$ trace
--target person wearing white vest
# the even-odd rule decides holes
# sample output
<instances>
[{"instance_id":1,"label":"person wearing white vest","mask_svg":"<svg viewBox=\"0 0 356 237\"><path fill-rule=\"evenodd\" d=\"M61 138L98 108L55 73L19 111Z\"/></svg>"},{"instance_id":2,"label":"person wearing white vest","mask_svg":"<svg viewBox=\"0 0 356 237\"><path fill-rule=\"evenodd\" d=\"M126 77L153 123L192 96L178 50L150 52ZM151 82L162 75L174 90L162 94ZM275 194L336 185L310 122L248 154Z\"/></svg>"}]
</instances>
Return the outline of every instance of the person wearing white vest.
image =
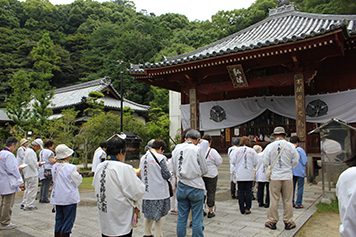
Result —
<instances>
[{"instance_id":1,"label":"person wearing white vest","mask_svg":"<svg viewBox=\"0 0 356 237\"><path fill-rule=\"evenodd\" d=\"M170 209L170 197L168 184L167 180L172 176L168 168L167 158L162 154L166 148L166 143L162 140L157 139L153 142L152 146L141 159L140 164L141 172L140 177L145 186L145 193L143 197L142 208L142 213L144 213L144 237L152 236L151 230L154 222L155 224L155 232L154 236L158 237L162 237L162 229L164 222L164 218L168 213Z\"/></svg>"},{"instance_id":2,"label":"person wearing white vest","mask_svg":"<svg viewBox=\"0 0 356 237\"><path fill-rule=\"evenodd\" d=\"M36 210L37 208L36 206L32 206L36 198L38 187L38 167L42 167L42 163L37 161L37 156L36 152L42 148L43 143L41 139L37 138L31 143L30 147L26 149L24 160L24 162L27 166L23 170L23 174L26 188L24 193L23 198L21 205L21 208L26 211Z\"/></svg>"},{"instance_id":3,"label":"person wearing white vest","mask_svg":"<svg viewBox=\"0 0 356 237\"><path fill-rule=\"evenodd\" d=\"M233 170L235 170L235 177L234 182L237 182L238 188L239 207L241 214L251 214L252 198L252 187L254 179L254 170L257 165L258 161L258 157L256 152L250 147L251 145L249 138L243 135L240 142L240 146L234 149L231 155L232 156L231 161L231 165L233 166Z\"/></svg>"},{"instance_id":4,"label":"person wearing white vest","mask_svg":"<svg viewBox=\"0 0 356 237\"><path fill-rule=\"evenodd\" d=\"M24 158L26 149L27 149L28 145L28 141L25 139L21 139L20 142L21 147L18 148L17 153L17 161L18 165L22 165L23 163Z\"/></svg>"},{"instance_id":5,"label":"person wearing white vest","mask_svg":"<svg viewBox=\"0 0 356 237\"><path fill-rule=\"evenodd\" d=\"M269 183L268 179L266 175L266 168L263 163L262 157L263 157L262 147L258 145L256 145L252 147L256 152L258 155L259 159L258 163L256 167L256 180L255 180L258 184L257 198L259 205L259 207L263 207L268 208L270 203L269 190ZM263 201L264 197L264 190L266 187L266 191L265 202Z\"/></svg>"},{"instance_id":6,"label":"person wearing white vest","mask_svg":"<svg viewBox=\"0 0 356 237\"><path fill-rule=\"evenodd\" d=\"M99 143L99 147L95 150L92 163L92 172L96 172L95 171L97 167L101 162L105 161L105 160L107 156L106 152L105 152L107 148L107 141L102 141Z\"/></svg>"},{"instance_id":7,"label":"person wearing white vest","mask_svg":"<svg viewBox=\"0 0 356 237\"><path fill-rule=\"evenodd\" d=\"M40 190L40 198L39 202L42 203L49 203L48 197L49 191L52 181L52 175L51 171L53 165L56 161L54 157L55 156L53 151L54 147L54 141L48 138L45 142L44 147L45 147L39 154L39 158L40 162L44 162L43 166L39 169L39 177L41 181Z\"/></svg>"},{"instance_id":8,"label":"person wearing white vest","mask_svg":"<svg viewBox=\"0 0 356 237\"><path fill-rule=\"evenodd\" d=\"M216 217L214 212L213 209L215 205L215 196L218 179L218 169L221 165L223 161L223 160L218 151L213 148L211 148L212 141L212 137L208 134L203 134L205 135L201 138L208 142L208 148L205 154L206 154L205 158L207 163L208 171L209 172L205 175L203 177L207 194L207 203L209 210L207 217L210 218Z\"/></svg>"},{"instance_id":9,"label":"person wearing white vest","mask_svg":"<svg viewBox=\"0 0 356 237\"><path fill-rule=\"evenodd\" d=\"M282 197L283 207L284 211L283 216L283 220L285 225L285 229L288 230L295 228L296 224L293 220L293 208L292 204L293 188L293 179L292 168L296 167L299 159L299 155L293 144L285 140L287 134L283 127L275 127L273 134L275 141L267 145L263 153L263 162L266 167L273 166L271 169L270 182L269 186L270 188L270 207L268 211L265 227L275 230L277 228L276 225L279 219L278 210L278 203L281 195Z\"/></svg>"},{"instance_id":10,"label":"person wearing white vest","mask_svg":"<svg viewBox=\"0 0 356 237\"><path fill-rule=\"evenodd\" d=\"M237 191L236 188L236 184L234 181L235 172L234 168L231 163L232 155L232 151L239 146L239 145L241 138L239 137L234 137L232 141L232 146L228 148L228 150L227 154L229 159L230 169L230 187L231 195L232 199L237 199L238 197Z\"/></svg>"},{"instance_id":11,"label":"person wearing white vest","mask_svg":"<svg viewBox=\"0 0 356 237\"><path fill-rule=\"evenodd\" d=\"M78 173L77 166L68 163L74 151L66 146L65 144L60 144L55 149L57 161L52 167L52 174L53 186L51 194L50 203L55 206L56 213L55 222L55 237L69 237L75 221L77 205L80 201L80 197L78 187L82 181L82 176Z\"/></svg>"},{"instance_id":12,"label":"person wearing white vest","mask_svg":"<svg viewBox=\"0 0 356 237\"><path fill-rule=\"evenodd\" d=\"M353 152L350 157L347 158L344 162L348 168L340 174L336 186L336 195L338 199L338 203L340 215L341 223L342 223L339 228L339 232L342 237L352 237L356 236L356 220L355 216L356 210L356 181L355 183L356 175L356 142L353 145Z\"/></svg>"},{"instance_id":13,"label":"person wearing white vest","mask_svg":"<svg viewBox=\"0 0 356 237\"><path fill-rule=\"evenodd\" d=\"M179 180L177 189L178 211L177 234L178 237L184 237L186 234L186 228L189 211L192 210L192 227L193 229L192 236L202 237L204 228L203 217L204 189L205 185L202 176L208 173L208 170L204 152L201 148L197 146L200 138L200 134L199 131L192 129L186 133L187 140L182 144L181 144L174 149L172 155L172 160L173 172Z\"/></svg>"},{"instance_id":14,"label":"person wearing white vest","mask_svg":"<svg viewBox=\"0 0 356 237\"><path fill-rule=\"evenodd\" d=\"M18 145L18 140L14 137L9 137L6 141L5 148L0 151L0 193L1 197L0 210L0 230L13 229L17 227L15 224L10 223L13 204L14 206L15 195L17 191L20 191L19 187L23 182L20 172L24 167L19 167L17 163L16 158L13 153L16 149Z\"/></svg>"},{"instance_id":15,"label":"person wearing white vest","mask_svg":"<svg viewBox=\"0 0 356 237\"><path fill-rule=\"evenodd\" d=\"M98 214L99 220L99 229L102 234L102 237L111 236L123 236L127 237L132 236L133 228L133 207L130 202L139 201L145 193L145 186L139 178L131 165L123 163L126 153L126 134L117 134L108 141L107 154L107 160L99 164L95 172L93 181L93 185L97 199Z\"/></svg>"}]
</instances>

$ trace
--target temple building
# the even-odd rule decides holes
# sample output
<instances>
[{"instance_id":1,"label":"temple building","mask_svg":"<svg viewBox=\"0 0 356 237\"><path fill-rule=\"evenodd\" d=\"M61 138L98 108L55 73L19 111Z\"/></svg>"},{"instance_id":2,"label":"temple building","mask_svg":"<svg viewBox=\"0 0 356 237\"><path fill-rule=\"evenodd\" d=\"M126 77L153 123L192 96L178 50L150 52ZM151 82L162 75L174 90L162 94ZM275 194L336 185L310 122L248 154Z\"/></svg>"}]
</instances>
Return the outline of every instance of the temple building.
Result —
<instances>
[{"instance_id":1,"label":"temple building","mask_svg":"<svg viewBox=\"0 0 356 237\"><path fill-rule=\"evenodd\" d=\"M270 141L270 136L275 126L283 126L289 135L299 135L301 144L310 158L320 156L320 140L317 134L308 135L309 132L332 118L337 118L346 122L352 126L356 126L356 72L355 68L356 48L356 15L330 15L299 12L293 4L270 9L269 17L247 28L211 44L188 53L166 58L163 62L131 65L130 73L139 81L180 93L180 109L182 129L191 127L213 136L214 147L225 153L235 137L248 136L255 142L265 145ZM309 167L307 176L312 176L313 168Z\"/></svg>"}]
</instances>

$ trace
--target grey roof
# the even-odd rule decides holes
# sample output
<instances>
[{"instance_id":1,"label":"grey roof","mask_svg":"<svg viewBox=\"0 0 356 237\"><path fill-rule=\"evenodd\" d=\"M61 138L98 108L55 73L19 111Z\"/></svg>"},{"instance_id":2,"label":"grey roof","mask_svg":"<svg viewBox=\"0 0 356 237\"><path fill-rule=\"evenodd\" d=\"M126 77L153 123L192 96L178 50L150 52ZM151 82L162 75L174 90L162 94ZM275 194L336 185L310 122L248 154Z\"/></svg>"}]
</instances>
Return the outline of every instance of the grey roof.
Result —
<instances>
[{"instance_id":1,"label":"grey roof","mask_svg":"<svg viewBox=\"0 0 356 237\"><path fill-rule=\"evenodd\" d=\"M339 124L350 129L351 130L356 130L356 128L352 126L351 126L347 123L346 122L341 120L337 118L333 118L331 119L320 126L309 132L308 133L309 135L315 133L320 133L320 131L324 128L329 126L330 124L335 123Z\"/></svg>"},{"instance_id":2,"label":"grey roof","mask_svg":"<svg viewBox=\"0 0 356 237\"><path fill-rule=\"evenodd\" d=\"M283 6L275 9L271 9L269 17L247 28L206 46L185 54L169 57L165 61L157 63L148 63L136 65L131 65L130 73L140 73L145 72L141 69L156 68L180 64L184 63L237 52L250 50L304 39L313 37L327 33L341 28L345 29L345 33L351 35L356 35L356 15L340 15L318 14L306 13L297 11L294 5Z\"/></svg>"},{"instance_id":3,"label":"grey roof","mask_svg":"<svg viewBox=\"0 0 356 237\"><path fill-rule=\"evenodd\" d=\"M93 91L97 91L102 92L105 88L110 87L119 98L121 97L112 86L111 81L108 77L103 78L87 82L66 87L60 88L55 90L54 96L51 101L53 105L49 106L53 109L60 109L74 106L83 103L82 98L84 97L88 97L89 92ZM121 101L115 98L106 96L105 97L98 99L104 101L104 106L107 108L120 109L121 105ZM138 104L124 98L124 107L127 106L136 111L146 112L149 111L150 106Z\"/></svg>"},{"instance_id":4,"label":"grey roof","mask_svg":"<svg viewBox=\"0 0 356 237\"><path fill-rule=\"evenodd\" d=\"M2 109L1 107L0 112L0 121L10 122L13 120L9 118L5 112L5 109Z\"/></svg>"}]
</instances>

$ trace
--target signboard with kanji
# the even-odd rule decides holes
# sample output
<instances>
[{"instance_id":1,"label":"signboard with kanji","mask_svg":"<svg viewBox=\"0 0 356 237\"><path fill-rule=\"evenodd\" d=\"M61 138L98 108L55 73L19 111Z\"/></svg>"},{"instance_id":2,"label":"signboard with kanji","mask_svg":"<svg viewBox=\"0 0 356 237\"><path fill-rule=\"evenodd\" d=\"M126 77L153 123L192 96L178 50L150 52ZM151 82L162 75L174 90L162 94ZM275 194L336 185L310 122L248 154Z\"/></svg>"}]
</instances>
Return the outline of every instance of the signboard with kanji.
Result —
<instances>
[{"instance_id":1,"label":"signboard with kanji","mask_svg":"<svg viewBox=\"0 0 356 237\"><path fill-rule=\"evenodd\" d=\"M233 84L234 88L248 87L249 86L241 64L237 64L239 65L227 66L227 67L229 74Z\"/></svg>"}]
</instances>

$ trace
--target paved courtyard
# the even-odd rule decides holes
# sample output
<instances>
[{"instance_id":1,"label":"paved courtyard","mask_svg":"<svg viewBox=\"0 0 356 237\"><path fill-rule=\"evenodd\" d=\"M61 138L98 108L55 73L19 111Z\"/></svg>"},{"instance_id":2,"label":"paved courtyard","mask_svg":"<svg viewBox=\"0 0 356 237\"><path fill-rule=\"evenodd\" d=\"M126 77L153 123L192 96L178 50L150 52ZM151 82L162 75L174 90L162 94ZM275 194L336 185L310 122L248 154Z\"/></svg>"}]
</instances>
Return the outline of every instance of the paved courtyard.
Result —
<instances>
[{"instance_id":1,"label":"paved courtyard","mask_svg":"<svg viewBox=\"0 0 356 237\"><path fill-rule=\"evenodd\" d=\"M216 208L216 217L209 219L205 217L204 220L205 227L204 234L206 237L213 236L232 236L236 237L241 236L256 236L293 236L297 231L310 217L315 212L317 204L322 192L320 186L306 184L304 192L303 209L294 209L294 218L297 225L297 229L285 231L283 221L279 221L277 225L277 230L273 230L263 227L266 220L267 209L263 207L258 207L258 202L253 200L252 213L248 215L243 215L239 213L238 201L230 198L229 180L221 180L218 184ZM20 209L21 196L17 194L13 210L12 223L17 224L18 228L14 230L4 230L0 231L0 236L7 237L13 236L20 237L27 237L29 236L42 237L54 236L54 222L55 214L51 212L53 206L49 204L41 204L36 201L35 205L38 206L38 210L32 211L24 211ZM81 202L78 207L77 211L77 215L72 234L73 237L95 236L101 236L98 227L98 219L96 203L94 192L81 193ZM165 237L171 237L176 236L176 230L177 216L169 214L166 218L163 233ZM133 236L143 236L143 220L140 219L138 227L134 229ZM280 219L282 219L282 205L280 201L279 209ZM192 230L188 226L187 236L191 236Z\"/></svg>"}]
</instances>

